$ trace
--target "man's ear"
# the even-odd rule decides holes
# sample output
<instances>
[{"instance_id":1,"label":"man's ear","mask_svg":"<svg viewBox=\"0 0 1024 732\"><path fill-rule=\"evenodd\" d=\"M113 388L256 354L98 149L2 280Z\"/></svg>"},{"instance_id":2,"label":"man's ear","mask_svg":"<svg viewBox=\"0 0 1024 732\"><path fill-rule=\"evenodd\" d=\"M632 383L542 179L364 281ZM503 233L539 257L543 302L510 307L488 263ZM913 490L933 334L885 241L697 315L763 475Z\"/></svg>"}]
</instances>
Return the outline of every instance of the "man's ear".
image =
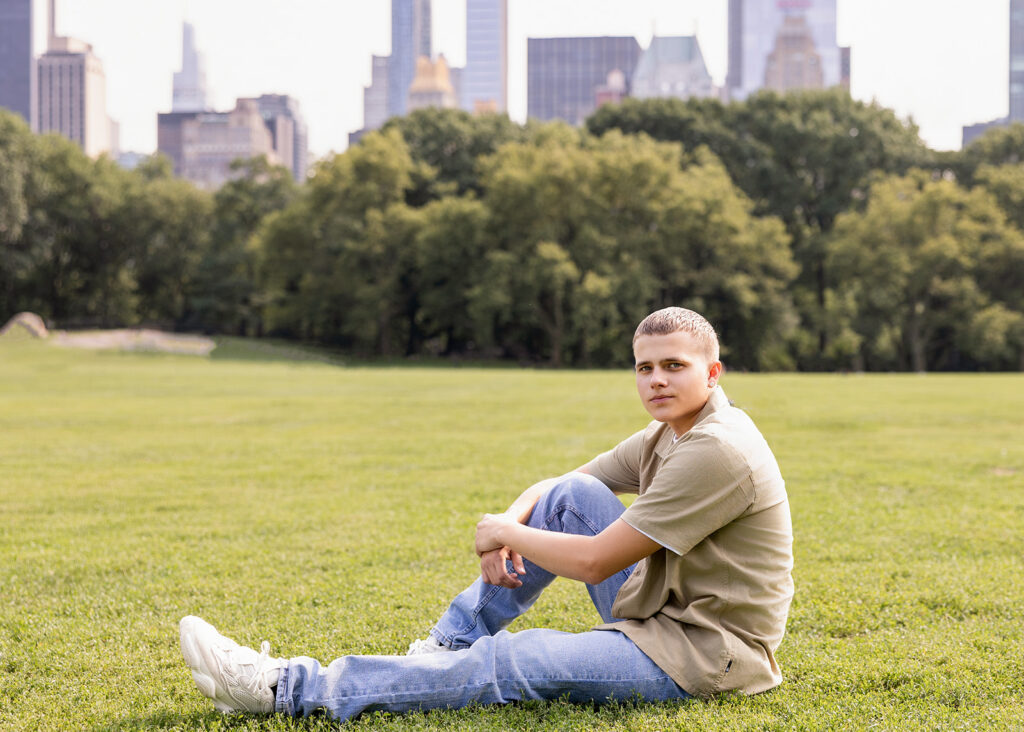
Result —
<instances>
[{"instance_id":1,"label":"man's ear","mask_svg":"<svg viewBox=\"0 0 1024 732\"><path fill-rule=\"evenodd\" d=\"M723 371L723 365L721 361L716 361L709 365L709 369L708 384L710 388L715 386Z\"/></svg>"}]
</instances>

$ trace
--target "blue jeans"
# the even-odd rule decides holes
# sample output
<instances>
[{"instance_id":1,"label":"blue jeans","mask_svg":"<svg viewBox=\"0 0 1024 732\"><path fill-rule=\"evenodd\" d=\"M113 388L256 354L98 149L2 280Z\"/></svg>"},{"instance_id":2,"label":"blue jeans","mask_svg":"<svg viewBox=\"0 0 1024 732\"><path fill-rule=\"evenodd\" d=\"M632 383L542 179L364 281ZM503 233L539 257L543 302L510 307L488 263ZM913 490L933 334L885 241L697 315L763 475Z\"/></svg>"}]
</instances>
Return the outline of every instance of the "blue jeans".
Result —
<instances>
[{"instance_id":1,"label":"blue jeans","mask_svg":"<svg viewBox=\"0 0 1024 732\"><path fill-rule=\"evenodd\" d=\"M570 702L583 703L641 699L649 701L689 699L689 695L623 634L609 629L574 634L538 628L511 634L503 629L528 609L555 576L527 561L521 587L514 589L491 586L478 579L458 596L431 631L431 636L456 651L414 656L343 656L325 667L309 657L291 658L278 683L275 711L306 716L321 708L340 720L379 710L394 712L463 707L472 704L499 704L517 701L567 698ZM527 523L533 528L594 536L621 516L623 505L601 481L581 473L571 473L563 477L539 499ZM587 589L603 621L612 621L611 607L618 590L634 568L630 567Z\"/></svg>"}]
</instances>

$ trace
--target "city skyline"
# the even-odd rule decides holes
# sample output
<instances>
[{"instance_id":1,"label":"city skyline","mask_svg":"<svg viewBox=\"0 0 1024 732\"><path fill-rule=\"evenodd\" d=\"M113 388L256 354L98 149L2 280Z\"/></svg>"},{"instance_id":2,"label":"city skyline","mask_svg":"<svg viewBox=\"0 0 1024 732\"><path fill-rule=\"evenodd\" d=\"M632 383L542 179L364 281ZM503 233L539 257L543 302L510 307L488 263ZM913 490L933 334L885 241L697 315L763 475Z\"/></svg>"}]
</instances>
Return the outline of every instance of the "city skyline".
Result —
<instances>
[{"instance_id":1,"label":"city skyline","mask_svg":"<svg viewBox=\"0 0 1024 732\"><path fill-rule=\"evenodd\" d=\"M296 98L306 113L311 151L317 156L346 147L348 133L362 126L362 88L370 83L371 54L390 54L390 1L379 0L366 6L317 0L300 0L287 8L260 0L225 0L188 6L179 0L142 5L122 0L58 0L57 33L79 37L93 44L108 73L108 114L121 123L121 149L148 152L155 148L155 113L169 110L172 73L181 68L181 24L184 19L196 26L196 46L206 55L211 107L229 109L237 97L268 93L287 94ZM912 114L928 144L941 149L958 148L961 126L1007 114L1009 0L999 0L962 12L963 5L952 0L838 0L838 44L853 46L851 92L857 99L876 100L902 117ZM517 122L526 117L526 37L632 35L646 48L652 35L697 35L715 84L725 84L727 59L726 0L683 3L651 0L626 3L591 0L588 14L574 12L579 3L530 0L509 1L509 114ZM465 63L465 0L433 0L433 52L444 53L452 67ZM37 20L36 54L42 52L37 28L45 24Z\"/></svg>"}]
</instances>

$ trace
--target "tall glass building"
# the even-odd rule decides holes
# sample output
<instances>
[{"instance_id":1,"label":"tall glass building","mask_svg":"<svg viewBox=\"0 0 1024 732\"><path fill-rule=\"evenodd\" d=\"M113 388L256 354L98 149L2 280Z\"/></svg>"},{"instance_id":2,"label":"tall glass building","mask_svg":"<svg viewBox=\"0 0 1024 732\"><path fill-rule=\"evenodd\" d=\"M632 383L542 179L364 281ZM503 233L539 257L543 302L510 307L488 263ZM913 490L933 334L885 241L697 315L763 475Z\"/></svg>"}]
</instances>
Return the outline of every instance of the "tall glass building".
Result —
<instances>
[{"instance_id":1,"label":"tall glass building","mask_svg":"<svg viewBox=\"0 0 1024 732\"><path fill-rule=\"evenodd\" d=\"M43 132L56 132L76 143L92 158L111 150L111 122L106 112L106 82L102 62L93 52L91 45L77 39L50 36L50 49L38 59L38 131Z\"/></svg>"},{"instance_id":2,"label":"tall glass building","mask_svg":"<svg viewBox=\"0 0 1024 732\"><path fill-rule=\"evenodd\" d=\"M36 130L36 62L33 56L33 0L0 0L0 106L18 114Z\"/></svg>"},{"instance_id":3,"label":"tall glass building","mask_svg":"<svg viewBox=\"0 0 1024 732\"><path fill-rule=\"evenodd\" d=\"M731 99L743 99L755 91L766 86L779 89L835 86L842 83L841 54L836 35L836 0L729 0L729 65L727 83Z\"/></svg>"},{"instance_id":4,"label":"tall glass building","mask_svg":"<svg viewBox=\"0 0 1024 732\"><path fill-rule=\"evenodd\" d=\"M392 40L390 60L388 66L388 116L400 116L406 114L408 90L415 75L417 58L421 56L431 57L431 0L392 0Z\"/></svg>"},{"instance_id":5,"label":"tall glass building","mask_svg":"<svg viewBox=\"0 0 1024 732\"><path fill-rule=\"evenodd\" d=\"M364 88L364 130L377 130L386 122L388 115L388 72L390 57L373 55L371 61L371 84Z\"/></svg>"},{"instance_id":6,"label":"tall glass building","mask_svg":"<svg viewBox=\"0 0 1024 732\"><path fill-rule=\"evenodd\" d=\"M1009 121L1019 121L1024 122L1024 0L1011 0L1010 5L1009 102Z\"/></svg>"},{"instance_id":7,"label":"tall glass building","mask_svg":"<svg viewBox=\"0 0 1024 732\"><path fill-rule=\"evenodd\" d=\"M475 110L507 111L507 0L466 0L466 65L461 78L462 108L471 112Z\"/></svg>"},{"instance_id":8,"label":"tall glass building","mask_svg":"<svg viewBox=\"0 0 1024 732\"><path fill-rule=\"evenodd\" d=\"M206 111L207 107L206 94L206 78L203 57L196 47L194 26L187 22L183 24L182 40L182 69L173 75L172 99L172 112Z\"/></svg>"},{"instance_id":9,"label":"tall glass building","mask_svg":"<svg viewBox=\"0 0 1024 732\"><path fill-rule=\"evenodd\" d=\"M528 116L540 120L562 119L574 125L581 125L596 108L598 90L606 84L610 72L619 71L627 80L632 78L642 50L634 37L573 37L569 38L528 38Z\"/></svg>"}]
</instances>

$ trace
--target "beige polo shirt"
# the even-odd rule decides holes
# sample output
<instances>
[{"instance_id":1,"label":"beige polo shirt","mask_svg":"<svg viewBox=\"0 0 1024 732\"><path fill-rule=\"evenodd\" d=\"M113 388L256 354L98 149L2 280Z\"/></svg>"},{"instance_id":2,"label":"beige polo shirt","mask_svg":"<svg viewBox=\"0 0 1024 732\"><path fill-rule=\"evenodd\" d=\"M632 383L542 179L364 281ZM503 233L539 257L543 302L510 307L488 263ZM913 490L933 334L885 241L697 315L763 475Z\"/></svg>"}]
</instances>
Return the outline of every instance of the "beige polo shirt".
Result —
<instances>
[{"instance_id":1,"label":"beige polo shirt","mask_svg":"<svg viewBox=\"0 0 1024 732\"><path fill-rule=\"evenodd\" d=\"M673 429L656 421L591 462L589 471L613 490L640 494L621 519L664 547L642 561L619 591L612 609L614 617L627 619L597 627L621 631L689 693L701 697L733 689L750 694L773 688L783 679L773 656L782 639L792 595L792 528L785 486L773 453L747 414L732 405L718 386L691 429L673 444Z\"/></svg>"}]
</instances>

